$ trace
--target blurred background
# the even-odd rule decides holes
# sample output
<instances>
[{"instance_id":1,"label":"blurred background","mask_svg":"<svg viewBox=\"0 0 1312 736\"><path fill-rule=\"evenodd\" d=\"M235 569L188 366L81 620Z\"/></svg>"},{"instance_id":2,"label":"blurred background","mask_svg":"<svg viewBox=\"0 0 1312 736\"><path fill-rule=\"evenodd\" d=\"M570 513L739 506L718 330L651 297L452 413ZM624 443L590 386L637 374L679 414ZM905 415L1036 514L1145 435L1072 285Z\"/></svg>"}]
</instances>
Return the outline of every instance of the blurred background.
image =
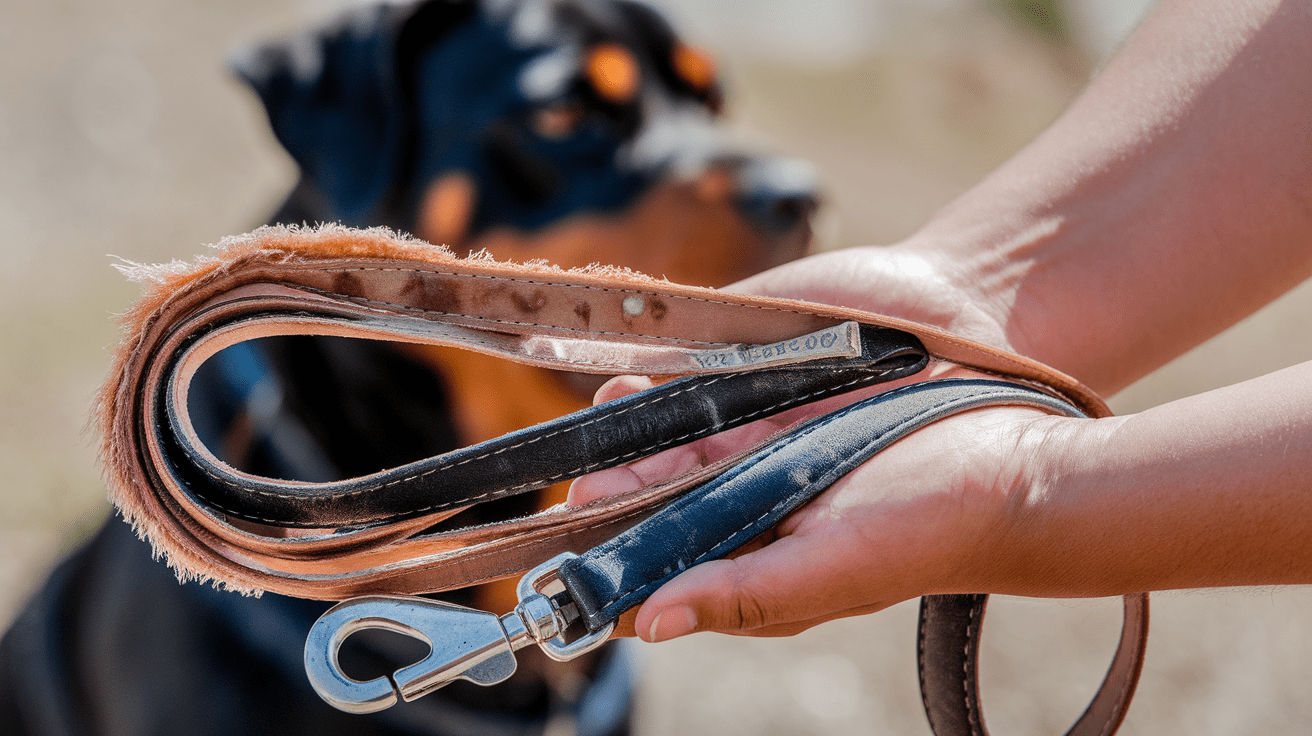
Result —
<instances>
[{"instance_id":1,"label":"blurred background","mask_svg":"<svg viewBox=\"0 0 1312 736\"><path fill-rule=\"evenodd\" d=\"M222 237L260 224L294 181L294 169L270 136L255 98L227 75L223 59L235 45L298 28L344 7L342 0L228 0L220 4L171 0L0 0L0 419L0 624L5 626L55 562L109 514L85 417L116 337L112 315L127 308L136 292L111 266L116 262L189 258ZM717 54L727 78L729 123L742 135L778 152L809 158L821 171L827 205L818 236L823 248L894 242L1014 152L1056 117L1148 9L1145 0L1028 3L1011 0L667 0L663 3L689 37ZM926 734L914 669L914 602L875 616L829 624L790 640L746 641L706 634L640 651L647 663L639 715L639 734ZM1143 681L1123 734L1262 734L1308 732L1312 717L1306 682L1312 671L1312 593L1295 589L1173 593L1154 596L1154 624ZM1080 713L1105 669L1120 625L1118 601L1041 602L1005 598L992 604L984 657L986 712L994 733L1060 733ZM1312 286L1307 285L1112 399L1117 412L1132 412L1312 358Z\"/></svg>"}]
</instances>

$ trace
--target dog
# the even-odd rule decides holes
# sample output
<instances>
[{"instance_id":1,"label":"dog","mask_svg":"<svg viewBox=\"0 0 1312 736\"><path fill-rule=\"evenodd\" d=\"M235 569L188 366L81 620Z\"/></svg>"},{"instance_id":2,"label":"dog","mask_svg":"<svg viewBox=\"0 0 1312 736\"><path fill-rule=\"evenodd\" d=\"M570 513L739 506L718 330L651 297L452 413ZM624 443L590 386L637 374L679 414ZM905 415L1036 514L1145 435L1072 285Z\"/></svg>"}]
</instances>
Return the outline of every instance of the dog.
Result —
<instances>
[{"instance_id":1,"label":"dog","mask_svg":"<svg viewBox=\"0 0 1312 736\"><path fill-rule=\"evenodd\" d=\"M803 254L818 196L808 166L735 148L719 132L723 93L712 58L683 42L653 7L627 0L429 0L412 6L387 5L353 10L330 23L237 53L232 65L264 104L273 133L298 166L301 178L269 221L391 227L464 253L486 253L501 260L543 260L566 267L614 264L688 284L720 286ZM624 734L632 684L622 648L563 668L525 657L515 678L492 689L457 683L415 703L366 717L336 713L312 695L299 668L303 635L325 605L268 595L257 600L177 583L125 526L112 519L89 544L58 569L0 643L0 725L15 733L526 734L571 727L579 733ZM230 348L206 364L193 383L191 413L199 435L227 462L256 474L315 481L364 474L491 438L587 406L598 383L595 379L509 364L457 350L308 337L271 338ZM423 656L396 639L368 639L361 633L342 650L343 667L365 679ZM563 499L561 487L454 516L456 524L531 512ZM447 595L448 599L500 612L514 607L511 585L494 585Z\"/></svg>"},{"instance_id":2,"label":"dog","mask_svg":"<svg viewBox=\"0 0 1312 736\"><path fill-rule=\"evenodd\" d=\"M726 144L718 120L724 96L709 55L682 42L659 12L634 1L540 0L471 2L432 0L413 7L384 6L356 11L317 31L261 46L237 57L234 65L263 101L274 133L299 166L302 178L271 220L285 224L333 220L355 226L387 225L465 253L484 252L505 261L543 260L564 267L612 264L690 284L719 287L801 255L810 244L810 218L816 207L814 176L804 163L742 151ZM461 444L480 442L587 406L600 380L517 365L451 348L405 348L407 354L431 367L442 378L456 437ZM539 509L563 500L564 484L537 498ZM489 605L513 603L508 585Z\"/></svg>"}]
</instances>

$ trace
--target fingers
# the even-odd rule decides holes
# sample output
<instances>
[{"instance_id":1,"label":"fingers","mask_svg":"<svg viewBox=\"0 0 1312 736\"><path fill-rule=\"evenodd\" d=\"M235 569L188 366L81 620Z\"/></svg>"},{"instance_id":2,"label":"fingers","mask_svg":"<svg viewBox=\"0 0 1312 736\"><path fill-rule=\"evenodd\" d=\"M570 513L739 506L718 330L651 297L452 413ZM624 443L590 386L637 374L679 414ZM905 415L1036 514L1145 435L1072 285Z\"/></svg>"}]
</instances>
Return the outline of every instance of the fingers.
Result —
<instances>
[{"instance_id":1,"label":"fingers","mask_svg":"<svg viewBox=\"0 0 1312 736\"><path fill-rule=\"evenodd\" d=\"M650 456L626 465L596 472L579 478L571 483L566 502L569 506L577 506L608 497L634 491L687 472L705 463L704 454L697 445L688 445ZM623 375L612 378L599 388L594 397L594 406L651 388L655 385L651 377Z\"/></svg>"},{"instance_id":2,"label":"fingers","mask_svg":"<svg viewBox=\"0 0 1312 736\"><path fill-rule=\"evenodd\" d=\"M655 385L651 378L646 376L622 375L610 379L599 388L595 394L593 400L594 405L617 399L644 390L651 388Z\"/></svg>"},{"instance_id":3,"label":"fingers","mask_svg":"<svg viewBox=\"0 0 1312 736\"><path fill-rule=\"evenodd\" d=\"M780 421L777 417L756 422L637 460L624 466L600 471L578 478L571 484L566 503L572 506L577 506L611 496L627 493L677 477L757 443L777 430ZM647 376L616 376L601 386L594 395L594 405L620 398L652 387L655 383Z\"/></svg>"},{"instance_id":4,"label":"fingers","mask_svg":"<svg viewBox=\"0 0 1312 736\"><path fill-rule=\"evenodd\" d=\"M637 490L688 472L704 464L704 456L696 445L687 445L662 452L633 462L627 465L600 471L575 479L570 486L567 498L567 505L576 506L604 498Z\"/></svg>"},{"instance_id":5,"label":"fingers","mask_svg":"<svg viewBox=\"0 0 1312 736\"><path fill-rule=\"evenodd\" d=\"M855 607L848 599L842 574L828 569L823 558L810 554L810 544L796 537L785 537L748 554L732 559L716 560L694 566L657 590L640 609L634 623L637 635L648 642L663 641L698 631L716 631L728 633L769 636L791 634L830 619L842 616ZM862 602L861 610L876 610L888 604Z\"/></svg>"},{"instance_id":6,"label":"fingers","mask_svg":"<svg viewBox=\"0 0 1312 736\"><path fill-rule=\"evenodd\" d=\"M579 506L608 497L635 491L646 486L637 475L627 466L620 466L589 474L576 479L570 484L565 503L570 506Z\"/></svg>"}]
</instances>

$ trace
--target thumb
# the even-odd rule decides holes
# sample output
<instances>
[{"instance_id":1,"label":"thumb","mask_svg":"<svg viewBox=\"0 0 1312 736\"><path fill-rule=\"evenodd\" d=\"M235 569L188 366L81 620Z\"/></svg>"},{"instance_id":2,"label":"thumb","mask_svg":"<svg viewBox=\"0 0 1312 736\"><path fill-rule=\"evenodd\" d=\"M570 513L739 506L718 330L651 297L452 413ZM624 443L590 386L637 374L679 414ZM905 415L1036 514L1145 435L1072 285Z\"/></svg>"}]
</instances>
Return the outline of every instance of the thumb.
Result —
<instances>
[{"instance_id":1,"label":"thumb","mask_svg":"<svg viewBox=\"0 0 1312 736\"><path fill-rule=\"evenodd\" d=\"M714 631L743 634L795 622L812 620L829 608L821 592L823 572L802 560L791 537L786 537L737 558L709 561L692 567L658 589L641 607L635 621L636 634L647 642L664 641L698 631Z\"/></svg>"}]
</instances>

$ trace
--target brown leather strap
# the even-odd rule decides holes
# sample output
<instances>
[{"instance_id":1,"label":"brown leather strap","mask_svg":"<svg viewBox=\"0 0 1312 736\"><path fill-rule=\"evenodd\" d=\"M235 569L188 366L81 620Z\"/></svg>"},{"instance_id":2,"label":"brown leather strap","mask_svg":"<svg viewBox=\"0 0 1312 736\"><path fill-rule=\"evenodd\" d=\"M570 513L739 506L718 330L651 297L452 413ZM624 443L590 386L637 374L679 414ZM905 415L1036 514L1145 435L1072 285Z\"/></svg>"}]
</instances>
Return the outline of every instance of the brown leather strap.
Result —
<instances>
[{"instance_id":1,"label":"brown leather strap","mask_svg":"<svg viewBox=\"0 0 1312 736\"><path fill-rule=\"evenodd\" d=\"M239 590L267 590L303 597L334 599L375 592L421 592L454 588L520 573L559 551L585 549L617 532L717 470L702 470L662 485L575 509L560 509L487 527L421 533L451 511L362 528L289 529L242 520L199 502L175 468L184 464L156 430L176 416L183 436L191 432L186 418L186 386L198 365L227 345L268 335L321 334L457 346L529 364L591 373L641 373L666 376L697 375L759 367L706 365L697 358L743 345L776 346L850 322L913 332L933 358L1022 381L1062 397L1095 416L1108 413L1100 399L1069 377L1032 361L963 340L931 328L853 310L680 286L619 270L570 271L454 257L446 250L379 231L266 229L224 242L216 258L136 275L147 283L146 295L125 318L126 337L100 398L103 458L116 505L184 575L216 579Z\"/></svg>"},{"instance_id":2,"label":"brown leather strap","mask_svg":"<svg viewBox=\"0 0 1312 736\"><path fill-rule=\"evenodd\" d=\"M854 322L866 328L890 328L916 336L934 364L949 363L1020 382L1070 402L1092 417L1109 414L1104 402L1077 381L1045 366L926 326L850 309L685 287L619 270L563 271L547 267L455 258L447 250L380 232L329 227L314 231L271 227L222 243L215 259L134 272L147 286L143 299L124 319L125 336L99 400L102 453L115 504L184 577L213 579L240 591L268 590L305 598L336 599L372 593L417 593L457 588L520 573L563 551L584 551L630 527L688 489L718 475L756 447L666 483L576 508L557 507L533 516L478 527L432 532L430 527L453 510L356 528L297 528L254 522L207 505L188 487L186 445L201 446L186 418L186 388L198 365L228 345L269 335L314 334L456 346L532 365L590 373L636 373L660 376L709 376L805 363L816 356L793 352L789 343ZM983 598L975 607L928 605L921 641L927 710L939 734L985 733L972 680ZM1105 687L1072 734L1110 733L1119 724L1137 676L1146 632L1146 597L1128 596L1125 634ZM187 442L170 443L166 424Z\"/></svg>"},{"instance_id":3,"label":"brown leather strap","mask_svg":"<svg viewBox=\"0 0 1312 736\"><path fill-rule=\"evenodd\" d=\"M921 598L917 655L923 705L934 733L943 736L987 736L978 683L978 660L981 634L988 595L937 595ZM1108 736L1116 731L1123 720L1137 684L1146 647L1148 627L1148 594L1134 594L1123 597L1124 610L1122 631L1114 658L1094 699L1066 736Z\"/></svg>"}]
</instances>

